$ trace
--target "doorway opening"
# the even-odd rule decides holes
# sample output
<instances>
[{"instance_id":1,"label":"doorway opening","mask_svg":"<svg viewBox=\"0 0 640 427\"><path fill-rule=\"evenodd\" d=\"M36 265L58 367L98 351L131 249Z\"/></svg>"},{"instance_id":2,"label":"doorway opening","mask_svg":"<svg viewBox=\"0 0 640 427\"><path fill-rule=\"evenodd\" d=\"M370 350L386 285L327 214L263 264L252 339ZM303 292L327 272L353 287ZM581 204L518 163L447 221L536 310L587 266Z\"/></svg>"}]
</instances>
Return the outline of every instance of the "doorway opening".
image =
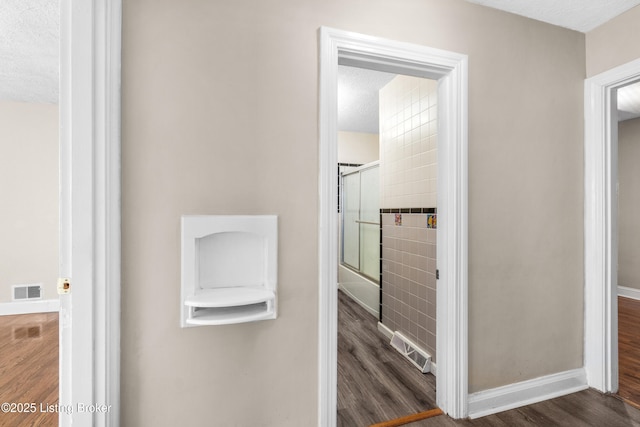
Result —
<instances>
[{"instance_id":1,"label":"doorway opening","mask_svg":"<svg viewBox=\"0 0 640 427\"><path fill-rule=\"evenodd\" d=\"M58 404L59 375L58 308L57 282L59 261L59 126L58 85L59 7L57 2L43 2L36 7L18 2L6 2L3 6L3 23L0 33L3 40L0 91L0 138L1 143L0 179L3 184L3 208L0 217L0 253L3 260L0 277L0 372L0 401L18 405L34 402L30 407L7 408L0 416L3 425L57 425L58 413L41 410L40 403L46 408Z\"/></svg>"},{"instance_id":2,"label":"doorway opening","mask_svg":"<svg viewBox=\"0 0 640 427\"><path fill-rule=\"evenodd\" d=\"M435 408L436 333L437 137L437 107L438 84L436 80L339 65L338 80L338 207L339 222L338 267L338 420L344 425L367 425L414 414ZM364 375L359 371L376 372L376 376ZM394 404L388 403L392 395Z\"/></svg>"},{"instance_id":3,"label":"doorway opening","mask_svg":"<svg viewBox=\"0 0 640 427\"><path fill-rule=\"evenodd\" d=\"M619 219L618 212L618 118L617 103L618 89L640 80L640 60L636 60L585 80L585 296L585 369L589 386L605 393L616 393L619 388L618 303L619 280L618 261Z\"/></svg>"},{"instance_id":4,"label":"doorway opening","mask_svg":"<svg viewBox=\"0 0 640 427\"><path fill-rule=\"evenodd\" d=\"M438 383L436 400L439 407L454 418L465 417L467 412L467 160L467 59L464 55L327 28L320 28L320 177L319 280L320 296L319 319L319 424L329 426L336 425L337 337L338 218L335 207L338 186L336 170L337 158L337 88L338 65L344 65L438 80L438 127L440 134L438 154L438 238L437 255L440 278L437 284L437 335Z\"/></svg>"},{"instance_id":5,"label":"doorway opening","mask_svg":"<svg viewBox=\"0 0 640 427\"><path fill-rule=\"evenodd\" d=\"M640 255L640 229L635 213L640 203L640 174L636 164L640 156L640 82L635 82L616 89L617 141L615 140L617 156L617 219L618 229L616 234L617 248L617 277L618 331L618 396L633 406L640 407L640 381L637 377L637 373L640 368L640 345L638 345L638 331L640 327L640 269L637 260Z\"/></svg>"}]
</instances>

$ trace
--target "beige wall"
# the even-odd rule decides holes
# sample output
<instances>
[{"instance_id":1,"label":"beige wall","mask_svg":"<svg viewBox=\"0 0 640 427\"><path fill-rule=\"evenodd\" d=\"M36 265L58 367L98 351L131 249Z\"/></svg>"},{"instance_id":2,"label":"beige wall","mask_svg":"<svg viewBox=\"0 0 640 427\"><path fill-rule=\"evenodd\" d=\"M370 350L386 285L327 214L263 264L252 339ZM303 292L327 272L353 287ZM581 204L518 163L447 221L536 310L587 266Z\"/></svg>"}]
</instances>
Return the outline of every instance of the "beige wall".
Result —
<instances>
[{"instance_id":1,"label":"beige wall","mask_svg":"<svg viewBox=\"0 0 640 427\"><path fill-rule=\"evenodd\" d=\"M470 391L480 390L582 366L582 263L583 123L584 35L457 0L383 0L294 0L218 2L205 1L131 0L123 4L123 173L122 417L124 426L222 425L311 426L317 421L318 259L318 28L322 25L469 54L469 262ZM179 328L180 262L179 239L180 214L276 213L280 216L279 247L279 319L272 321L221 327Z\"/></svg>"},{"instance_id":2,"label":"beige wall","mask_svg":"<svg viewBox=\"0 0 640 427\"><path fill-rule=\"evenodd\" d=\"M636 6L586 34L586 50L587 78L639 58L640 58L640 44L636 42L640 37L640 6Z\"/></svg>"},{"instance_id":3,"label":"beige wall","mask_svg":"<svg viewBox=\"0 0 640 427\"><path fill-rule=\"evenodd\" d=\"M379 135L375 134L359 132L352 132L340 131L338 134L338 163L364 164L379 160Z\"/></svg>"},{"instance_id":4,"label":"beige wall","mask_svg":"<svg viewBox=\"0 0 640 427\"><path fill-rule=\"evenodd\" d=\"M0 184L2 205L0 216L0 257L2 261L0 269L0 303L12 301L12 284L43 284L43 299L57 299L56 282L58 275L58 146L58 105L0 101Z\"/></svg>"},{"instance_id":5,"label":"beige wall","mask_svg":"<svg viewBox=\"0 0 640 427\"><path fill-rule=\"evenodd\" d=\"M619 122L618 145L618 156L619 160L618 173L619 190L618 213L619 256L618 265L618 285L633 288L640 289L640 264L638 260L640 253L640 222L638 215L640 208L640 169L637 165L640 161L640 118Z\"/></svg>"}]
</instances>

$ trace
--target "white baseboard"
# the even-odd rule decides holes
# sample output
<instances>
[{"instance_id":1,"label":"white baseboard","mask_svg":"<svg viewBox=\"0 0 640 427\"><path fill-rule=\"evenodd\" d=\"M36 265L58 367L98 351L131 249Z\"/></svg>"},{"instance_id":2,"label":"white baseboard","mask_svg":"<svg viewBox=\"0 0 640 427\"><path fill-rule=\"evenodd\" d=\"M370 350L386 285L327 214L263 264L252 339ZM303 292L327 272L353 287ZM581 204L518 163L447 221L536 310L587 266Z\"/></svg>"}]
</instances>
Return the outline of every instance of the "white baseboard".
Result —
<instances>
[{"instance_id":1,"label":"white baseboard","mask_svg":"<svg viewBox=\"0 0 640 427\"><path fill-rule=\"evenodd\" d=\"M59 303L59 299L48 299L46 300L24 301L19 301L0 303L0 315L9 315L28 314L48 312L55 312L59 311L60 304Z\"/></svg>"},{"instance_id":2,"label":"white baseboard","mask_svg":"<svg viewBox=\"0 0 640 427\"><path fill-rule=\"evenodd\" d=\"M631 288L622 286L618 286L617 288L618 296L625 297L633 299L640 300L640 289Z\"/></svg>"},{"instance_id":3,"label":"white baseboard","mask_svg":"<svg viewBox=\"0 0 640 427\"><path fill-rule=\"evenodd\" d=\"M380 322L378 322L377 325L378 331L380 332L389 339L391 339L393 336L393 331L392 331L385 325Z\"/></svg>"},{"instance_id":4,"label":"white baseboard","mask_svg":"<svg viewBox=\"0 0 640 427\"><path fill-rule=\"evenodd\" d=\"M378 322L377 327L379 332L386 336L390 341L393 336L394 332L385 325L380 322ZM435 376L437 376L437 365L435 362L431 361L430 366L430 370L429 372Z\"/></svg>"},{"instance_id":5,"label":"white baseboard","mask_svg":"<svg viewBox=\"0 0 640 427\"><path fill-rule=\"evenodd\" d=\"M477 418L558 397L583 390L588 388L585 369L579 368L505 386L470 394L468 400L468 412L470 418Z\"/></svg>"}]
</instances>

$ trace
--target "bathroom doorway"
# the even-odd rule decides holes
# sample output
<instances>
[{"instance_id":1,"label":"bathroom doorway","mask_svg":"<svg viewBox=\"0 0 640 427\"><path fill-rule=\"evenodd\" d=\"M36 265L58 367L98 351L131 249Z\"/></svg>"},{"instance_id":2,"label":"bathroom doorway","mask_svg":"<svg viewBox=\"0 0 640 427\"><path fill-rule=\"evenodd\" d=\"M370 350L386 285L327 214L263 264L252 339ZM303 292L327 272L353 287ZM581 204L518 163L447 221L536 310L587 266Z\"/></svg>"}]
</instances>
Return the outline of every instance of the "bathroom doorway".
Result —
<instances>
[{"instance_id":1,"label":"bathroom doorway","mask_svg":"<svg viewBox=\"0 0 640 427\"><path fill-rule=\"evenodd\" d=\"M640 80L640 59L609 70L585 80L585 259L585 326L584 335L585 369L589 386L605 393L616 393L619 389L619 353L618 296L620 285L624 288L630 286L619 281L619 227L621 220L619 216L618 184L619 174L618 105L617 100L618 90Z\"/></svg>"},{"instance_id":2,"label":"bathroom doorway","mask_svg":"<svg viewBox=\"0 0 640 427\"><path fill-rule=\"evenodd\" d=\"M437 167L437 106L438 84L436 80L340 65L338 73L338 144L339 196L337 210L339 214L338 277L339 298L338 325L338 419L344 425L351 423L370 424L411 415L435 408L436 303ZM379 374L376 381L355 373L360 365ZM403 370L406 386L399 389L395 382L399 370ZM388 343L394 335L402 342L401 353ZM359 303L371 316L364 315L352 302ZM389 405L388 395L396 395L396 405ZM356 329L364 323L372 324L368 329Z\"/></svg>"},{"instance_id":3,"label":"bathroom doorway","mask_svg":"<svg viewBox=\"0 0 640 427\"><path fill-rule=\"evenodd\" d=\"M464 417L467 411L467 324L467 220L466 159L467 61L466 56L444 51L321 27L320 90L320 333L319 391L320 401L319 424L332 426L336 424L337 331L338 221L336 206L338 183L336 171L337 157L337 97L338 65L345 65L399 74L429 78L438 82L438 128L442 131L441 148L438 152L438 187L447 188L448 192L438 192L438 208L447 214L438 224L438 265L439 274L437 304L437 359L442 361L438 366L436 404L453 418Z\"/></svg>"},{"instance_id":4,"label":"bathroom doorway","mask_svg":"<svg viewBox=\"0 0 640 427\"><path fill-rule=\"evenodd\" d=\"M617 130L617 168L618 220L617 243L618 254L617 285L618 320L618 396L634 406L640 407L640 381L637 377L637 373L640 368L640 289L640 268L637 263L640 252L640 227L635 214L640 206L640 175L637 164L640 159L640 83L637 82L618 88L616 93L618 125Z\"/></svg>"}]
</instances>

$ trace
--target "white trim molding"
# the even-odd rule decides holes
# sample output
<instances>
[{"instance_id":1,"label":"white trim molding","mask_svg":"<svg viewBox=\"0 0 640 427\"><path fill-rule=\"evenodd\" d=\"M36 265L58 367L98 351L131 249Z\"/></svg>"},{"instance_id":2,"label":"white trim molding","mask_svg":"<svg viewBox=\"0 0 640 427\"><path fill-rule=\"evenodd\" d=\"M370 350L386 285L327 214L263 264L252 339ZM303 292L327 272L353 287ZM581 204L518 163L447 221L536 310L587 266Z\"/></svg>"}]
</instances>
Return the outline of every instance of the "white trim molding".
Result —
<instances>
[{"instance_id":1,"label":"white trim molding","mask_svg":"<svg viewBox=\"0 0 640 427\"><path fill-rule=\"evenodd\" d=\"M618 286L617 288L618 292L617 294L618 296L637 300L640 300L640 289L630 288L631 287Z\"/></svg>"},{"instance_id":2,"label":"white trim molding","mask_svg":"<svg viewBox=\"0 0 640 427\"><path fill-rule=\"evenodd\" d=\"M467 266L468 238L467 203L467 137L468 85L467 56L456 53L323 27L319 32L320 45L319 144L320 171L319 184L319 380L319 427L332 427L336 425L337 351L337 216L334 209L337 196L336 167L337 161L337 81L339 64L435 79L439 81L438 104L438 212L439 216L437 257L440 276L437 286L437 349L438 370L437 405L454 419L467 416L468 349L467 308Z\"/></svg>"},{"instance_id":3,"label":"white trim molding","mask_svg":"<svg viewBox=\"0 0 640 427\"><path fill-rule=\"evenodd\" d=\"M381 322L377 322L377 328L380 333L390 340L393 336L394 332Z\"/></svg>"},{"instance_id":4,"label":"white trim molding","mask_svg":"<svg viewBox=\"0 0 640 427\"><path fill-rule=\"evenodd\" d=\"M30 314L51 312L55 312L59 311L60 305L59 299L45 299L47 300L27 301L19 301L0 303L0 315L9 315Z\"/></svg>"},{"instance_id":5,"label":"white trim molding","mask_svg":"<svg viewBox=\"0 0 640 427\"><path fill-rule=\"evenodd\" d=\"M477 418L539 402L587 389L586 374L583 368L579 368L538 378L475 393L469 395L469 418Z\"/></svg>"},{"instance_id":6,"label":"white trim molding","mask_svg":"<svg viewBox=\"0 0 640 427\"><path fill-rule=\"evenodd\" d=\"M616 89L640 79L640 60L636 60L585 80L585 198L585 242L584 263L585 273L584 364L589 386L603 392L616 392L618 387L617 302L617 194L616 190L617 176L617 130Z\"/></svg>"},{"instance_id":7,"label":"white trim molding","mask_svg":"<svg viewBox=\"0 0 640 427\"><path fill-rule=\"evenodd\" d=\"M119 425L120 411L120 126L121 0L91 0L78 2L62 0L60 4L61 29L60 52L60 260L60 276L71 279L70 293L60 296L60 405L75 407L78 403L106 405L111 409L105 412L59 411L59 426L81 425L102 427Z\"/></svg>"}]
</instances>

